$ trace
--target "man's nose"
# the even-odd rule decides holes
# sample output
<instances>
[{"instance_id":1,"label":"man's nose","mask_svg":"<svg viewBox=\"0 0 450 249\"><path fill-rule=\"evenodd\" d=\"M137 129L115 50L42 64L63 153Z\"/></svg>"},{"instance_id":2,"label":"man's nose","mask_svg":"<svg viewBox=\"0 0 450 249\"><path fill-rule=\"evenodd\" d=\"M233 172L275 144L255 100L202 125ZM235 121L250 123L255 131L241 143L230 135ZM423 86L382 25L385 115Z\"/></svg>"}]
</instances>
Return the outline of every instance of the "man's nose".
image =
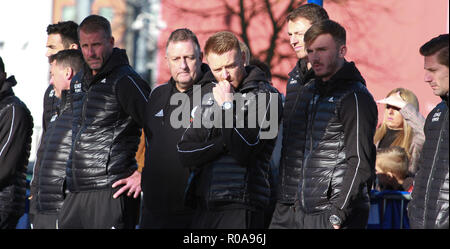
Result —
<instances>
[{"instance_id":1,"label":"man's nose","mask_svg":"<svg viewBox=\"0 0 450 249\"><path fill-rule=\"evenodd\" d=\"M180 68L184 70L188 68L187 63L185 59L181 59L180 66Z\"/></svg>"},{"instance_id":2,"label":"man's nose","mask_svg":"<svg viewBox=\"0 0 450 249\"><path fill-rule=\"evenodd\" d=\"M317 53L316 53L313 51L307 51L307 55L308 59L310 62L311 63L317 62L319 61L319 57L318 57Z\"/></svg>"},{"instance_id":3,"label":"man's nose","mask_svg":"<svg viewBox=\"0 0 450 249\"><path fill-rule=\"evenodd\" d=\"M222 81L223 80L228 80L229 76L229 72L225 69L224 68L221 72Z\"/></svg>"},{"instance_id":4,"label":"man's nose","mask_svg":"<svg viewBox=\"0 0 450 249\"><path fill-rule=\"evenodd\" d=\"M89 47L88 49L87 47L87 54L88 56L86 57L95 57L95 53L96 55L94 48L93 47Z\"/></svg>"},{"instance_id":5,"label":"man's nose","mask_svg":"<svg viewBox=\"0 0 450 249\"><path fill-rule=\"evenodd\" d=\"M432 76L429 72L425 72L424 79L424 81L430 83L428 82L432 82Z\"/></svg>"},{"instance_id":6,"label":"man's nose","mask_svg":"<svg viewBox=\"0 0 450 249\"><path fill-rule=\"evenodd\" d=\"M298 43L298 40L295 35L292 35L290 38L290 42L293 46L294 45Z\"/></svg>"}]
</instances>

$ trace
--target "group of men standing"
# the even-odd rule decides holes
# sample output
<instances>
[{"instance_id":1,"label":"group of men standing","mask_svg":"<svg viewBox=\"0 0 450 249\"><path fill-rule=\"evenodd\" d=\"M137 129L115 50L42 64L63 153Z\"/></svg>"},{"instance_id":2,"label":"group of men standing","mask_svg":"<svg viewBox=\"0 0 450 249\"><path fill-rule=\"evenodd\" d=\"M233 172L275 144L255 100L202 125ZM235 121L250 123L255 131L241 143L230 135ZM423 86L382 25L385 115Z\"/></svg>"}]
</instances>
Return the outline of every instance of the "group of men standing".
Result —
<instances>
[{"instance_id":1,"label":"group of men standing","mask_svg":"<svg viewBox=\"0 0 450 249\"><path fill-rule=\"evenodd\" d=\"M299 60L289 75L284 104L280 93L272 86L267 76L259 67L250 65L235 35L224 30L209 37L202 51L196 35L187 28L173 30L166 44L166 59L172 78L151 91L149 86L130 66L125 51L114 47L110 23L98 14L86 17L79 26L71 21L48 26L48 55L51 66L51 85L44 97L44 127L31 184L31 222L34 228L135 228L138 223L140 228L197 228L206 229L229 228L273 228L364 228L367 224L370 203L368 194L374 175L376 152L373 140L378 114L376 104L355 64L346 60L346 31L341 25L329 19L326 9L314 4L304 4L287 15L289 40ZM448 34L438 37L447 41L447 47L433 45L421 52L425 57L426 80L444 101L430 115L425 126L426 142L423 148L430 151L422 160L409 209L413 217L410 224L416 228L448 228ZM282 124L282 147L278 175L274 177L270 162L276 142L278 128ZM142 127L145 134L145 165L141 173L137 169L135 156ZM10 167L15 175L23 174L30 142L22 141L21 161ZM5 104L0 89L0 116L12 106L22 107L24 103ZM0 226L5 227L7 210L0 201ZM267 209L272 201L271 190L278 189L275 210ZM4 181L0 178L0 200L11 191L3 187ZM0 137L0 163L4 146L10 146ZM1 125L0 136L10 127ZM142 188L142 209L138 202ZM447 57L438 55L444 48ZM436 194L435 179L440 183Z\"/></svg>"}]
</instances>

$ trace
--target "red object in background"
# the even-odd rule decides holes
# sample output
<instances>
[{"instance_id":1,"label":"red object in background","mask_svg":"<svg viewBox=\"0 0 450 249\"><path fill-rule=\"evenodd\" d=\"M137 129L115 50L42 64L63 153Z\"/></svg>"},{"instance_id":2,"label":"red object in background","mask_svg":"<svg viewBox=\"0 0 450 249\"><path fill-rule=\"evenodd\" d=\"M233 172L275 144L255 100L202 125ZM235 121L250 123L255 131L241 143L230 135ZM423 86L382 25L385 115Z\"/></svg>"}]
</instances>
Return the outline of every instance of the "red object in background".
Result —
<instances>
[{"instance_id":1,"label":"red object in background","mask_svg":"<svg viewBox=\"0 0 450 249\"><path fill-rule=\"evenodd\" d=\"M417 0L384 1L374 0L345 0L340 3L329 0L324 2L324 7L329 14L330 18L338 22L346 28L348 52L346 58L351 61L355 61L357 66L366 80L368 88L376 99L384 98L389 91L397 87L403 87L411 90L419 97L420 111L425 116L441 100L434 96L430 88L423 80L423 58L419 53L419 47L433 37L443 33L448 33L448 2L444 0L427 1ZM197 34L202 47L209 36L218 31L229 30L238 35L242 33L239 18L235 15L222 15L214 13L225 13L225 3L232 7L233 11L239 10L239 0L214 1L208 0L187 1L177 0L161 0L162 8L161 18L166 22L167 28L162 30L158 43L159 48L158 63L159 70L157 84L163 83L169 79L169 73L165 60L165 44L170 33L177 28L188 28ZM260 11L253 14L249 27L249 40L253 54L257 54L268 48L270 35L272 31L269 16ZM296 58L283 59L272 64L271 69L272 74L287 75L296 63ZM271 1L274 7L273 13L278 17L288 1ZM279 55L294 54L291 47L285 44L277 48L275 56ZM273 84L280 92L285 93L286 82L273 77ZM280 33L280 39L288 39L286 25ZM254 0L244 2L253 6L264 1ZM379 122L381 122L384 107L380 104L379 113ZM250 15L251 9L246 9L246 14Z\"/></svg>"}]
</instances>

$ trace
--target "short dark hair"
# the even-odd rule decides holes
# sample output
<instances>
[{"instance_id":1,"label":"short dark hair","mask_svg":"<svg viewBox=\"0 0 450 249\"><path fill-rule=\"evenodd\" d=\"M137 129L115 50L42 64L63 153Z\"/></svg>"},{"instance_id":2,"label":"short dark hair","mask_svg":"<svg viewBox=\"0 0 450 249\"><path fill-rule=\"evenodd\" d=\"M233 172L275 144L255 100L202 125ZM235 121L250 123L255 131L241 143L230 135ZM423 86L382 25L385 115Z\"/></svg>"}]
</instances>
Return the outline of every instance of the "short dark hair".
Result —
<instances>
[{"instance_id":1,"label":"short dark hair","mask_svg":"<svg viewBox=\"0 0 450 249\"><path fill-rule=\"evenodd\" d=\"M242 54L240 47L239 41L236 36L232 33L228 31L222 31L216 33L207 39L204 49L205 54L207 55L211 53L215 53L219 55L221 55L225 53L234 49L240 54Z\"/></svg>"},{"instance_id":2,"label":"short dark hair","mask_svg":"<svg viewBox=\"0 0 450 249\"><path fill-rule=\"evenodd\" d=\"M102 30L105 32L106 36L105 38L111 38L112 36L112 31L110 22L104 17L103 16L95 15L91 15L87 17L80 23L80 24L78 28L78 36L81 29L82 30L87 33L98 32L96 31Z\"/></svg>"},{"instance_id":3,"label":"short dark hair","mask_svg":"<svg viewBox=\"0 0 450 249\"><path fill-rule=\"evenodd\" d=\"M68 49L70 45L74 43L78 45L79 47L79 42L77 30L78 28L78 24L72 21L63 21L65 22L60 22L53 24L48 25L47 28L47 35L56 34L60 34L61 38L64 48Z\"/></svg>"},{"instance_id":4,"label":"short dark hair","mask_svg":"<svg viewBox=\"0 0 450 249\"><path fill-rule=\"evenodd\" d=\"M166 51L167 49L167 48L171 42L187 41L189 40L193 42L195 46L195 48L200 54L201 50L200 45L196 36L192 31L186 28L179 28L181 29L177 29L171 33L168 40L166 44Z\"/></svg>"},{"instance_id":5,"label":"short dark hair","mask_svg":"<svg viewBox=\"0 0 450 249\"><path fill-rule=\"evenodd\" d=\"M5 68L1 55L0 57L0 73L4 73L5 72Z\"/></svg>"},{"instance_id":6,"label":"short dark hair","mask_svg":"<svg viewBox=\"0 0 450 249\"><path fill-rule=\"evenodd\" d=\"M438 36L433 38L420 47L420 54L423 56L430 56L436 54L434 53L438 53L437 58L439 63L445 66L449 67L449 34L442 34Z\"/></svg>"},{"instance_id":7,"label":"short dark hair","mask_svg":"<svg viewBox=\"0 0 450 249\"><path fill-rule=\"evenodd\" d=\"M82 54L80 50L72 49L68 49L66 50L62 50L55 54L50 56L49 58L49 62L52 63L56 61L57 64L63 66L72 68L75 74L79 72L82 68L84 63Z\"/></svg>"},{"instance_id":8,"label":"short dark hair","mask_svg":"<svg viewBox=\"0 0 450 249\"><path fill-rule=\"evenodd\" d=\"M345 45L346 43L346 30L338 23L334 21L330 20L326 20L321 22L313 24L307 31L304 36L304 41L306 46L307 46L311 43L320 35L325 34L329 34L331 35L338 46Z\"/></svg>"},{"instance_id":9,"label":"short dark hair","mask_svg":"<svg viewBox=\"0 0 450 249\"><path fill-rule=\"evenodd\" d=\"M308 3L300 6L289 13L286 18L286 21L294 21L298 18L304 18L308 20L312 24L313 24L326 20L330 19L329 18L328 14L324 8L316 4L312 3Z\"/></svg>"}]
</instances>

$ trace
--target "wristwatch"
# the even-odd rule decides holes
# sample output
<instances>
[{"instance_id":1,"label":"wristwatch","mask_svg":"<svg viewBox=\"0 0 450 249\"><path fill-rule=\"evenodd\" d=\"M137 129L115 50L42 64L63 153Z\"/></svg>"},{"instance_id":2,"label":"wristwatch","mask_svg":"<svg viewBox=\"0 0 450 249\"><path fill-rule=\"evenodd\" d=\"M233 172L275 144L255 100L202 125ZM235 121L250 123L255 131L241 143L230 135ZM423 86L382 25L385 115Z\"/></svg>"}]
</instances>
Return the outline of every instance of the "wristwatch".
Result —
<instances>
[{"instance_id":1,"label":"wristwatch","mask_svg":"<svg viewBox=\"0 0 450 249\"><path fill-rule=\"evenodd\" d=\"M333 214L333 216L332 214L329 218L330 223L333 225L335 225L340 226L341 224L341 220L338 216Z\"/></svg>"},{"instance_id":2,"label":"wristwatch","mask_svg":"<svg viewBox=\"0 0 450 249\"><path fill-rule=\"evenodd\" d=\"M226 103L225 101L222 105L222 109L224 110L228 110L231 109L233 105L232 102L228 101Z\"/></svg>"}]
</instances>

